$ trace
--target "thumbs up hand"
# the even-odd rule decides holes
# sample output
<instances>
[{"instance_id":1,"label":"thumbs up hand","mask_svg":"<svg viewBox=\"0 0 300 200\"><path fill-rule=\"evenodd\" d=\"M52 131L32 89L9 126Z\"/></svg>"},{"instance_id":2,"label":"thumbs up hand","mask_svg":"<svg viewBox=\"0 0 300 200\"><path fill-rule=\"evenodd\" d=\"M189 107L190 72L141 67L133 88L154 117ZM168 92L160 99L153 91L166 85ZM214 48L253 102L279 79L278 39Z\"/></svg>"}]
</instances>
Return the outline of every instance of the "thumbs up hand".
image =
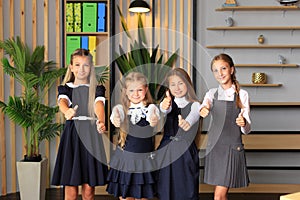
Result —
<instances>
[{"instance_id":1,"label":"thumbs up hand","mask_svg":"<svg viewBox=\"0 0 300 200\"><path fill-rule=\"evenodd\" d=\"M243 116L244 111L243 108L236 119L236 124L241 127L244 127L246 124L245 118Z\"/></svg>"},{"instance_id":2,"label":"thumbs up hand","mask_svg":"<svg viewBox=\"0 0 300 200\"><path fill-rule=\"evenodd\" d=\"M169 92L170 91L166 91L166 95L162 102L161 107L162 109L167 110L170 108L172 99L171 100L171 96Z\"/></svg>"},{"instance_id":3,"label":"thumbs up hand","mask_svg":"<svg viewBox=\"0 0 300 200\"><path fill-rule=\"evenodd\" d=\"M97 131L101 134L104 133L104 132L106 129L104 122L100 122L98 119L96 122L97 127Z\"/></svg>"},{"instance_id":4,"label":"thumbs up hand","mask_svg":"<svg viewBox=\"0 0 300 200\"><path fill-rule=\"evenodd\" d=\"M76 114L77 108L78 110L78 105L75 105L74 108L70 108L65 112L64 117L67 119L65 120L69 120L73 118Z\"/></svg>"},{"instance_id":5,"label":"thumbs up hand","mask_svg":"<svg viewBox=\"0 0 300 200\"><path fill-rule=\"evenodd\" d=\"M118 128L119 126L120 128L121 122L120 112L119 109L116 107L115 107L114 112L114 116L111 121L114 126Z\"/></svg>"},{"instance_id":6,"label":"thumbs up hand","mask_svg":"<svg viewBox=\"0 0 300 200\"><path fill-rule=\"evenodd\" d=\"M204 118L207 117L210 111L210 106L211 108L209 99L207 99L205 106L201 108L200 112L200 116Z\"/></svg>"},{"instance_id":7,"label":"thumbs up hand","mask_svg":"<svg viewBox=\"0 0 300 200\"><path fill-rule=\"evenodd\" d=\"M181 115L178 115L178 126L184 130L184 131L188 131L191 127L189 123L184 119L183 119Z\"/></svg>"},{"instance_id":8,"label":"thumbs up hand","mask_svg":"<svg viewBox=\"0 0 300 200\"><path fill-rule=\"evenodd\" d=\"M151 110L150 121L149 122L151 127L153 127L157 125L159 118L159 117L156 112L156 107L153 107Z\"/></svg>"}]
</instances>

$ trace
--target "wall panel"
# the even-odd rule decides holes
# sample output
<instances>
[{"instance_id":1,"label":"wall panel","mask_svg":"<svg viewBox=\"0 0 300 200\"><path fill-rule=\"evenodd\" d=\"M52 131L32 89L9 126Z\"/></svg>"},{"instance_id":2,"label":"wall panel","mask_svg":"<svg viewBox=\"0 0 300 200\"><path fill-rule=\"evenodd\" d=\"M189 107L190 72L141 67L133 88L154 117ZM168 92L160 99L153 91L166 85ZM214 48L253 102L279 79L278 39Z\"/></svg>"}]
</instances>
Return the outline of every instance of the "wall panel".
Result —
<instances>
[{"instance_id":1,"label":"wall panel","mask_svg":"<svg viewBox=\"0 0 300 200\"><path fill-rule=\"evenodd\" d=\"M20 0L12 0L6 1L0 0L0 40L5 40L10 38L19 36L32 49L38 45L45 45L45 60L54 60L57 64L57 67L60 67L61 51L60 52L61 44L60 29L61 23L61 12L60 10L61 0L50 1L48 0L34 0L30 1ZM17 177L16 172L16 161L23 159L24 152L24 138L22 129L13 123L0 111L0 170L1 168L0 175L1 176L0 183L1 188L0 195L4 195L18 191ZM1 66L0 71L0 101L6 101L9 95L17 95L21 94L23 88L13 79L4 74ZM51 172L54 166L59 138L58 136L57 138L49 142L42 143L40 147L41 154L49 158L49 164L47 182L50 188ZM55 85L51 94L46 97L45 102L52 105L56 105L56 88ZM49 45L50 36L49 34L49 30L55 30L51 32L51 38L55 41L53 45ZM3 51L0 51L0 59L4 56ZM49 10L49 7L57 9L55 11ZM58 80L57 85L61 82Z\"/></svg>"}]
</instances>

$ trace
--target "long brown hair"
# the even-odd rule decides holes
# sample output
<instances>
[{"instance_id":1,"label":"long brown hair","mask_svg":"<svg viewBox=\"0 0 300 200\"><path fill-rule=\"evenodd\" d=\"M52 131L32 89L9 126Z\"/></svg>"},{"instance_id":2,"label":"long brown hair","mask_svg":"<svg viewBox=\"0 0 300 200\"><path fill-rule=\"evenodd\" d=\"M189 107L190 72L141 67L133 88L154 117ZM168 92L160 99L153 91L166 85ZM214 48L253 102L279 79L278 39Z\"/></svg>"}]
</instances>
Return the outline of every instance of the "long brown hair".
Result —
<instances>
[{"instance_id":1,"label":"long brown hair","mask_svg":"<svg viewBox=\"0 0 300 200\"><path fill-rule=\"evenodd\" d=\"M229 64L229 66L234 68L233 73L231 75L231 80L232 82L235 86L236 100L236 104L238 108L243 108L243 106L240 97L239 93L240 91L240 85L236 78L236 74L235 76L236 71L233 60L228 54L222 53L218 55L217 55L212 59L211 64L211 71L213 66L213 65L215 61L221 60Z\"/></svg>"},{"instance_id":2,"label":"long brown hair","mask_svg":"<svg viewBox=\"0 0 300 200\"><path fill-rule=\"evenodd\" d=\"M124 123L123 122L120 131L119 140L118 142L121 148L123 148L125 144L126 139L128 130L128 125L127 112L130 106L130 102L126 94L126 90L129 84L133 83L134 82L139 82L143 84L147 89L148 87L148 81L146 77L146 76L139 72L129 72L124 79L122 85L123 86L121 96L121 100L123 108L125 112L125 116ZM149 90L149 88L146 93L145 98L143 101L144 105L148 106L149 104L153 103L153 100Z\"/></svg>"},{"instance_id":3,"label":"long brown hair","mask_svg":"<svg viewBox=\"0 0 300 200\"><path fill-rule=\"evenodd\" d=\"M78 48L71 54L70 59L70 63L68 66L68 68L63 81L62 84L64 85L69 82L73 82L75 81L75 77L70 68L70 65L73 65L73 59L78 56L84 57L88 57L90 66L91 67L89 77L89 94L88 109L89 115L93 117L95 116L94 107L95 95L97 83L94 66L93 63L93 57L89 51L89 50L84 49L82 48Z\"/></svg>"},{"instance_id":4,"label":"long brown hair","mask_svg":"<svg viewBox=\"0 0 300 200\"><path fill-rule=\"evenodd\" d=\"M176 76L180 77L187 87L187 94L185 95L186 99L190 102L199 102L199 101L195 92L192 81L191 81L190 77L186 71L182 68L180 68L176 67L169 71L166 77L166 84L169 89L169 78L172 76Z\"/></svg>"}]
</instances>

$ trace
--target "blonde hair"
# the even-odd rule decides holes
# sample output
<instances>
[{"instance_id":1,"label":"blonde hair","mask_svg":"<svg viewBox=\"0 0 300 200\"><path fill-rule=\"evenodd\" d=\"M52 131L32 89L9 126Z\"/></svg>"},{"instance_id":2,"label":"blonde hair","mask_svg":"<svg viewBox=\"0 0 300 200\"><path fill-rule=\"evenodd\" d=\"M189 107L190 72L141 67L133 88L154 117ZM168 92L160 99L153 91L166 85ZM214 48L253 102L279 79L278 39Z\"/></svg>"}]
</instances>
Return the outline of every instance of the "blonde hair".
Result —
<instances>
[{"instance_id":1,"label":"blonde hair","mask_svg":"<svg viewBox=\"0 0 300 200\"><path fill-rule=\"evenodd\" d=\"M240 97L239 93L240 91L240 85L236 78L235 72L236 72L233 60L232 59L229 55L222 53L218 55L217 55L212 59L211 64L211 71L213 66L213 65L215 61L221 60L229 64L229 66L234 68L233 73L231 75L231 80L232 82L235 86L236 100L236 104L238 108L243 108L243 106Z\"/></svg>"},{"instance_id":2,"label":"blonde hair","mask_svg":"<svg viewBox=\"0 0 300 200\"><path fill-rule=\"evenodd\" d=\"M94 107L95 95L97 83L94 65L93 64L93 57L90 53L89 50L81 48L78 48L71 54L70 59L70 63L68 66L68 68L63 81L62 84L64 85L69 82L73 82L75 81L75 77L70 68L70 65L73 65L73 59L78 56L84 57L88 57L89 59L90 69L90 73L88 78L89 80L89 90L88 111L89 115L93 117L95 116Z\"/></svg>"},{"instance_id":3,"label":"blonde hair","mask_svg":"<svg viewBox=\"0 0 300 200\"><path fill-rule=\"evenodd\" d=\"M124 123L123 122L119 133L119 138L118 143L122 149L123 148L124 148L126 140L128 129L128 125L127 112L130 106L130 102L126 94L126 90L129 84L133 83L134 82L138 82L142 83L144 87L148 88L148 81L145 75L139 72L132 72L128 73L123 81L122 86L123 86L121 96L121 100L123 108L125 112L125 116ZM153 100L149 90L149 88L146 93L145 97L143 101L144 105L148 106L149 104L153 103Z\"/></svg>"}]
</instances>

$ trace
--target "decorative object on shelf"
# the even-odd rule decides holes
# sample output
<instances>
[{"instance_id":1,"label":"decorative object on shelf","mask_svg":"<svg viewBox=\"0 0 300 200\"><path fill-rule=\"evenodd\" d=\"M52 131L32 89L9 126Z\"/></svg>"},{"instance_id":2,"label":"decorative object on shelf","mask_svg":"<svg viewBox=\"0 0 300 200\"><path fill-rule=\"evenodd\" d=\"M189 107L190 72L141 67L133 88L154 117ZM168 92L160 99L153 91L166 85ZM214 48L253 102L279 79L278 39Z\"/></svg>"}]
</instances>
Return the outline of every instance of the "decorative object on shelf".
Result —
<instances>
[{"instance_id":1,"label":"decorative object on shelf","mask_svg":"<svg viewBox=\"0 0 300 200\"><path fill-rule=\"evenodd\" d=\"M234 22L232 17L229 17L225 19L225 21L226 25L230 27L233 26Z\"/></svg>"},{"instance_id":2,"label":"decorative object on shelf","mask_svg":"<svg viewBox=\"0 0 300 200\"><path fill-rule=\"evenodd\" d=\"M279 3L286 6L289 5L294 5L299 1L297 0L278 0Z\"/></svg>"},{"instance_id":3,"label":"decorative object on shelf","mask_svg":"<svg viewBox=\"0 0 300 200\"><path fill-rule=\"evenodd\" d=\"M253 73L252 74L252 83L255 84L263 84L267 83L267 77L265 73L257 72Z\"/></svg>"},{"instance_id":4,"label":"decorative object on shelf","mask_svg":"<svg viewBox=\"0 0 300 200\"><path fill-rule=\"evenodd\" d=\"M278 55L278 64L286 64L286 58L281 55Z\"/></svg>"},{"instance_id":5,"label":"decorative object on shelf","mask_svg":"<svg viewBox=\"0 0 300 200\"><path fill-rule=\"evenodd\" d=\"M263 35L259 35L258 39L258 43L261 44L263 44L265 41L265 39Z\"/></svg>"},{"instance_id":6,"label":"decorative object on shelf","mask_svg":"<svg viewBox=\"0 0 300 200\"><path fill-rule=\"evenodd\" d=\"M150 7L147 2L146 2L142 0L135 0L131 2L128 10L131 12L138 13L145 13L150 11Z\"/></svg>"},{"instance_id":7,"label":"decorative object on shelf","mask_svg":"<svg viewBox=\"0 0 300 200\"><path fill-rule=\"evenodd\" d=\"M235 0L226 0L226 1L223 5L223 7L233 6L237 6L237 4Z\"/></svg>"}]
</instances>

